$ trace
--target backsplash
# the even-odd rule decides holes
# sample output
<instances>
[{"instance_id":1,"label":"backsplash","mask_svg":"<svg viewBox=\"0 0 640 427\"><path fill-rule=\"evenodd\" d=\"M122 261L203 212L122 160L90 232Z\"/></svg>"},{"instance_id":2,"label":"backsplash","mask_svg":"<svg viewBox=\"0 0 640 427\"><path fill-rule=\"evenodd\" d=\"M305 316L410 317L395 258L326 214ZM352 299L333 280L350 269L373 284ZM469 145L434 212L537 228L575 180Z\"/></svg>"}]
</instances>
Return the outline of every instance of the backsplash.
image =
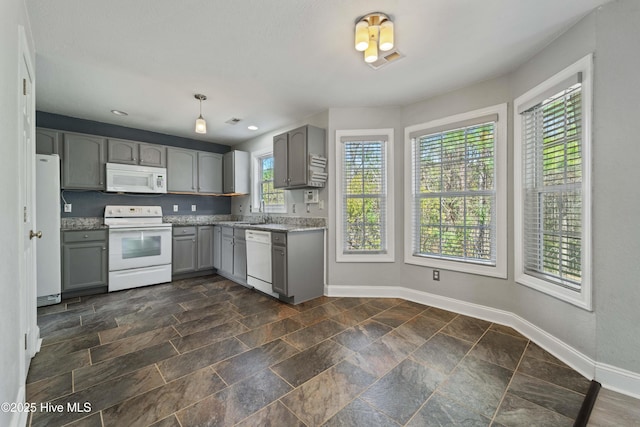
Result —
<instances>
[{"instance_id":1,"label":"backsplash","mask_svg":"<svg viewBox=\"0 0 640 427\"><path fill-rule=\"evenodd\" d=\"M229 214L225 215L177 215L163 216L163 222L170 223L177 225L182 225L186 224L193 225L206 225L217 222L228 221L232 221L232 216Z\"/></svg>"}]
</instances>

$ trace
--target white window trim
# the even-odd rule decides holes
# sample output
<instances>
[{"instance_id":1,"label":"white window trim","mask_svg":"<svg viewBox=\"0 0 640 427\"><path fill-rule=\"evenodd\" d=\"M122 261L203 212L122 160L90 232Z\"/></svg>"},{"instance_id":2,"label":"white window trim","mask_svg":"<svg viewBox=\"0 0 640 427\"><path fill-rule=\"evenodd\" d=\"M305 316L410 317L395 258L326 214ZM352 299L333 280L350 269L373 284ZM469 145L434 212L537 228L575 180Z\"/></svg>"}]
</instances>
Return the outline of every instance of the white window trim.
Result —
<instances>
[{"instance_id":1,"label":"white window trim","mask_svg":"<svg viewBox=\"0 0 640 427\"><path fill-rule=\"evenodd\" d=\"M252 182L251 211L253 213L287 213L288 197L287 191L284 192L284 206L280 208L269 207L265 206L265 212L260 211L261 202L260 197L261 193L260 182L260 159L265 156L273 153L272 147L271 147L251 152L252 173L251 182Z\"/></svg>"},{"instance_id":2,"label":"white window trim","mask_svg":"<svg viewBox=\"0 0 640 427\"><path fill-rule=\"evenodd\" d=\"M496 105L408 127L405 128L404 169L404 185L405 189L404 212L405 216L404 225L405 257L404 263L434 268L501 278L507 278L507 132L507 103ZM414 184L413 171L414 166L412 161L413 145L410 136L412 132L443 126L492 114L498 114L498 120L496 127L495 157L496 173L495 177L496 193L496 266L483 265L468 262L413 255L413 236L414 232L413 213Z\"/></svg>"},{"instance_id":3,"label":"white window trim","mask_svg":"<svg viewBox=\"0 0 640 427\"><path fill-rule=\"evenodd\" d=\"M589 54L542 83L517 98L514 102L514 225L515 247L515 278L516 282L557 298L586 310L592 311L592 280L591 263L592 241L591 218L591 168L592 150L591 146L592 130L592 55ZM582 178L582 203L584 207L582 215L583 242L582 261L582 279L580 292L571 290L525 273L523 253L523 209L522 178L522 117L518 112L518 107L545 91L564 81L579 72L582 73L582 87L581 92L583 117L582 122L583 129L582 154L583 173Z\"/></svg>"},{"instance_id":4,"label":"white window trim","mask_svg":"<svg viewBox=\"0 0 640 427\"><path fill-rule=\"evenodd\" d=\"M335 139L336 153L335 169L336 173L335 183L336 187L336 232L335 236L336 244L336 262L395 262L394 246L395 236L394 230L395 222L394 210L395 206L393 186L394 168L393 159L394 143L394 129L389 127L384 129L346 130L337 130ZM386 245L387 249L385 253L359 254L349 254L343 252L343 223L342 218L343 200L342 183L343 173L342 168L343 146L341 142L342 137L369 136L377 135L387 135L386 152L386 203L387 211L385 217Z\"/></svg>"}]
</instances>

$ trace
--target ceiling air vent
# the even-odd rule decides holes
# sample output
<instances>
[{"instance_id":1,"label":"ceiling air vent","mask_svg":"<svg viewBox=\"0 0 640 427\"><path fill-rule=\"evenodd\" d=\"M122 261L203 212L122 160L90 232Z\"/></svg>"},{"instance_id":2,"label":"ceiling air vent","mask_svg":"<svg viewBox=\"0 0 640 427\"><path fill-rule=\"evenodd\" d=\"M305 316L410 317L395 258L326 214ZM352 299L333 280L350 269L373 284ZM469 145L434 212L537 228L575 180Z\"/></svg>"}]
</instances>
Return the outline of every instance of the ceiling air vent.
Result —
<instances>
[{"instance_id":1,"label":"ceiling air vent","mask_svg":"<svg viewBox=\"0 0 640 427\"><path fill-rule=\"evenodd\" d=\"M224 123L226 123L231 125L235 125L241 121L241 120L242 119L233 117L234 118L231 118Z\"/></svg>"},{"instance_id":2,"label":"ceiling air vent","mask_svg":"<svg viewBox=\"0 0 640 427\"><path fill-rule=\"evenodd\" d=\"M404 55L400 53L397 49L393 49L389 51L382 53L377 61L366 64L368 65L375 70L376 70L388 64L404 57Z\"/></svg>"}]
</instances>

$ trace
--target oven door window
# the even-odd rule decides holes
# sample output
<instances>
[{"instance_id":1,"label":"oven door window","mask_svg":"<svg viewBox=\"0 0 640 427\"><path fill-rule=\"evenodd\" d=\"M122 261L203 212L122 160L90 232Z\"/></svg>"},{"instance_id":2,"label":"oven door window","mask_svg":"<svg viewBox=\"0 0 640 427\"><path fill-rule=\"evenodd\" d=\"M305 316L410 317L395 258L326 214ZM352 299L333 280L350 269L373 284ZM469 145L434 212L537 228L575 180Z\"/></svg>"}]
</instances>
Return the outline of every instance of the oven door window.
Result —
<instances>
[{"instance_id":1,"label":"oven door window","mask_svg":"<svg viewBox=\"0 0 640 427\"><path fill-rule=\"evenodd\" d=\"M161 236L145 236L145 233L140 233L140 235L135 237L124 237L121 239L122 249L122 258L125 259L140 258L161 255L162 250L161 245Z\"/></svg>"}]
</instances>

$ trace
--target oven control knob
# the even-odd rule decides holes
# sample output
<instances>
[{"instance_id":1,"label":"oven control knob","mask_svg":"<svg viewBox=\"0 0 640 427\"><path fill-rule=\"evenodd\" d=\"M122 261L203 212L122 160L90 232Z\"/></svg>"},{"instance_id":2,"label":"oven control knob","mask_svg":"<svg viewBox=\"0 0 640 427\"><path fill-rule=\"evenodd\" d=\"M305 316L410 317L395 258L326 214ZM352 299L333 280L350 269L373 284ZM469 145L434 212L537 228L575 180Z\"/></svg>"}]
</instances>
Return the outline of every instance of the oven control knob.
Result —
<instances>
[{"instance_id":1,"label":"oven control knob","mask_svg":"<svg viewBox=\"0 0 640 427\"><path fill-rule=\"evenodd\" d=\"M109 213L111 215L113 212L110 208L108 211L108 215Z\"/></svg>"},{"instance_id":2,"label":"oven control knob","mask_svg":"<svg viewBox=\"0 0 640 427\"><path fill-rule=\"evenodd\" d=\"M120 209L118 209L117 212L120 213L123 211Z\"/></svg>"}]
</instances>

